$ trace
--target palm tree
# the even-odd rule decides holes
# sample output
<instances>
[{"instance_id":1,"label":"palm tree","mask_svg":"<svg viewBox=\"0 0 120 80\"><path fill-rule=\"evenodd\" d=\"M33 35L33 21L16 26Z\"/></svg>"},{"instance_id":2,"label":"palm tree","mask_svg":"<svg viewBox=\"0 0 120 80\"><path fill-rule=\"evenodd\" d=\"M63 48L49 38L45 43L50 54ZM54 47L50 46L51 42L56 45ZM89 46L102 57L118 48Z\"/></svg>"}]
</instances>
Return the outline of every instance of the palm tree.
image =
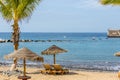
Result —
<instances>
[{"instance_id":1,"label":"palm tree","mask_svg":"<svg viewBox=\"0 0 120 80\"><path fill-rule=\"evenodd\" d=\"M12 39L14 47L14 50L17 50L19 45L19 37L20 33L19 26L19 21L21 21L25 19L30 17L35 9L37 5L38 5L41 0L0 0L0 11L1 15L3 18L4 19L8 22L13 22L12 29L13 27Z\"/></svg>"},{"instance_id":2,"label":"palm tree","mask_svg":"<svg viewBox=\"0 0 120 80\"><path fill-rule=\"evenodd\" d=\"M100 0L101 4L106 5L112 4L113 5L120 5L120 0Z\"/></svg>"}]
</instances>

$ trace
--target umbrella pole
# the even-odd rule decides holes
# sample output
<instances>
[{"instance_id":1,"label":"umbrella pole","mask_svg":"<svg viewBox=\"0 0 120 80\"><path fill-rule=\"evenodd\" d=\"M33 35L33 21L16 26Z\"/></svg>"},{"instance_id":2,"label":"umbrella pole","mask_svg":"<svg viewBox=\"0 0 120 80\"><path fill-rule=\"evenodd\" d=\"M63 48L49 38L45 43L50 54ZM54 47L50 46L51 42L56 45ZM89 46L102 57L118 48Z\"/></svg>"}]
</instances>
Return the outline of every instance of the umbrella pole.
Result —
<instances>
[{"instance_id":1,"label":"umbrella pole","mask_svg":"<svg viewBox=\"0 0 120 80\"><path fill-rule=\"evenodd\" d=\"M56 64L56 58L54 53L53 57L54 55L54 64Z\"/></svg>"},{"instance_id":2,"label":"umbrella pole","mask_svg":"<svg viewBox=\"0 0 120 80\"><path fill-rule=\"evenodd\" d=\"M25 65L26 62L25 57L23 61L24 67L24 76L26 76L26 63Z\"/></svg>"}]
</instances>

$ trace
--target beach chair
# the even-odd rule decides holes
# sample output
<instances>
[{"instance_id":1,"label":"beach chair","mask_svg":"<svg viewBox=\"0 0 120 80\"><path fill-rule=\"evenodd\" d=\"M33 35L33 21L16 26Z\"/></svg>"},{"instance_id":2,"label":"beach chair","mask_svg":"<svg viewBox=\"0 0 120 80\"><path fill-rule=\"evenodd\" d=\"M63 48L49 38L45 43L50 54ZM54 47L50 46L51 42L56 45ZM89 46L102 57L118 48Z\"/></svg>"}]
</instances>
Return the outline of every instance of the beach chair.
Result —
<instances>
[{"instance_id":1,"label":"beach chair","mask_svg":"<svg viewBox=\"0 0 120 80\"><path fill-rule=\"evenodd\" d=\"M41 73L47 74L45 73L49 74L52 74L52 70L53 70L50 64L43 64L44 70L41 70Z\"/></svg>"},{"instance_id":2,"label":"beach chair","mask_svg":"<svg viewBox=\"0 0 120 80\"><path fill-rule=\"evenodd\" d=\"M67 69L63 69L63 67L62 66L58 64L55 64L53 65L54 69L53 73L56 74L64 74L69 73L69 70Z\"/></svg>"}]
</instances>

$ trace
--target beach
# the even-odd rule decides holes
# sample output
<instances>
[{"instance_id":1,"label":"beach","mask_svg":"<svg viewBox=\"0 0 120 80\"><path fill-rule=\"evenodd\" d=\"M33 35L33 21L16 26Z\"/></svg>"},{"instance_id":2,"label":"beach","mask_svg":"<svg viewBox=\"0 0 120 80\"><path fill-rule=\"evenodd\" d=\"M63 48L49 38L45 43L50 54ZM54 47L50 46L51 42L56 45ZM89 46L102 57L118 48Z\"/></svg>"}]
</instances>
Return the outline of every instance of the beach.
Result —
<instances>
[{"instance_id":1,"label":"beach","mask_svg":"<svg viewBox=\"0 0 120 80\"><path fill-rule=\"evenodd\" d=\"M31 79L27 79L30 80L119 80L118 75L117 77L117 72L109 72L101 71L103 72L97 71L93 71L81 70L83 71L79 70L69 70L71 71L67 74L61 75L45 74L41 74L40 71L42 68L31 67L27 67L27 76L31 76ZM4 74L0 73L0 80L21 80L17 78L19 76L12 75L8 77L7 75L2 75ZM1 67L0 68L0 72L3 71L7 70L8 69L10 68L8 67L3 67L5 68ZM17 68L20 70L23 70L23 68L21 67Z\"/></svg>"},{"instance_id":2,"label":"beach","mask_svg":"<svg viewBox=\"0 0 120 80\"><path fill-rule=\"evenodd\" d=\"M120 80L120 40L119 15L118 8L114 8L114 6L110 6L106 7L102 5L120 5L120 0L75 0L52 0L32 0L28 1L22 0L0 0L0 8L1 20L2 24L0 24L1 28L0 35L0 80L58 80ZM6 22L4 24L3 18ZM31 22L28 21L32 18ZM33 16L33 12L35 12ZM9 26L8 28L5 26Z\"/></svg>"}]
</instances>

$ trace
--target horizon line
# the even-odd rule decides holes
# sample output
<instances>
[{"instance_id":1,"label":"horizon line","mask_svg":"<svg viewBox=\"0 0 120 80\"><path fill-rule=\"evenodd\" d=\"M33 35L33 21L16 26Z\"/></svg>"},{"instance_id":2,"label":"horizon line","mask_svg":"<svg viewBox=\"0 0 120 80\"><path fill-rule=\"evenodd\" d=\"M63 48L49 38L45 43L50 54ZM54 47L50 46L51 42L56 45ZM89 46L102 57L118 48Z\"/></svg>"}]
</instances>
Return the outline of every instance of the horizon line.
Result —
<instances>
[{"instance_id":1,"label":"horizon line","mask_svg":"<svg viewBox=\"0 0 120 80\"><path fill-rule=\"evenodd\" d=\"M108 33L106 32L19 32L22 33ZM13 33L11 32L0 32L1 33Z\"/></svg>"}]
</instances>

